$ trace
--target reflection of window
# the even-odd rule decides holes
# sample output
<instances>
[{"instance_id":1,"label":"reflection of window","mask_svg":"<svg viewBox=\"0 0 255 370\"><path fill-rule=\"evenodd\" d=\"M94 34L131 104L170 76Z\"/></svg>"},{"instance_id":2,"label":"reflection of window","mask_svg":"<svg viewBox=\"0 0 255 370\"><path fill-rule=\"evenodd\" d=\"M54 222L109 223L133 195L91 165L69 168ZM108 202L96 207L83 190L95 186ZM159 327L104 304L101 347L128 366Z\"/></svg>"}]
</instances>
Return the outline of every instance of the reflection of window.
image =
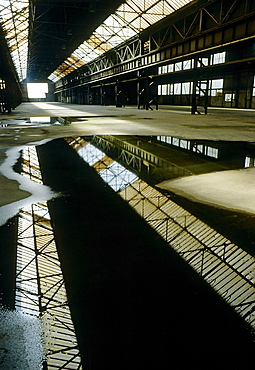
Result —
<instances>
[{"instance_id":1,"label":"reflection of window","mask_svg":"<svg viewBox=\"0 0 255 370\"><path fill-rule=\"evenodd\" d=\"M177 137L165 136L157 136L157 140L163 142L177 146L183 149L189 150L190 148L190 141L189 141L185 139L181 139Z\"/></svg>"},{"instance_id":2,"label":"reflection of window","mask_svg":"<svg viewBox=\"0 0 255 370\"><path fill-rule=\"evenodd\" d=\"M255 77L254 75L253 88L253 96L255 96Z\"/></svg>"},{"instance_id":3,"label":"reflection of window","mask_svg":"<svg viewBox=\"0 0 255 370\"><path fill-rule=\"evenodd\" d=\"M246 157L245 160L245 167L255 167L255 158L250 157Z\"/></svg>"},{"instance_id":4,"label":"reflection of window","mask_svg":"<svg viewBox=\"0 0 255 370\"><path fill-rule=\"evenodd\" d=\"M179 146L179 140L181 139L173 137L172 140L172 144L176 146Z\"/></svg>"},{"instance_id":5,"label":"reflection of window","mask_svg":"<svg viewBox=\"0 0 255 370\"><path fill-rule=\"evenodd\" d=\"M180 139L180 141L179 145L181 148L189 150L190 148L190 141L184 139Z\"/></svg>"},{"instance_id":6,"label":"reflection of window","mask_svg":"<svg viewBox=\"0 0 255 370\"><path fill-rule=\"evenodd\" d=\"M205 147L205 153L206 155L211 157L218 158L218 149L216 148L211 147L207 146L209 147Z\"/></svg>"},{"instance_id":7,"label":"reflection of window","mask_svg":"<svg viewBox=\"0 0 255 370\"><path fill-rule=\"evenodd\" d=\"M201 144L195 144L193 147L193 152L194 152L198 153L203 154L203 145Z\"/></svg>"}]
</instances>

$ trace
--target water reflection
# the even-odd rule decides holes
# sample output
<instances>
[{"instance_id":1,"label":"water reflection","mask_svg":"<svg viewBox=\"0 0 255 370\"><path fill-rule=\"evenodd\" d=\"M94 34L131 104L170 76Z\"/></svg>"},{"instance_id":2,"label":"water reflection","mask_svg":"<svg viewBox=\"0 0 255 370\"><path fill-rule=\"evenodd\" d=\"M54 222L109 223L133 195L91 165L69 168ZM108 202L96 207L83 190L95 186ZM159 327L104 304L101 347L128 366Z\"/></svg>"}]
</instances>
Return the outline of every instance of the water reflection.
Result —
<instances>
[{"instance_id":1,"label":"water reflection","mask_svg":"<svg viewBox=\"0 0 255 370\"><path fill-rule=\"evenodd\" d=\"M129 170L125 175L126 179L123 183L123 171L112 171L115 162L107 165L107 155L98 149L95 145L111 153L123 163L134 171L139 172L140 177L145 178L149 176L152 183L158 175L155 171L150 170L150 166L155 164L156 155L142 150L141 140L139 146L140 160L146 155L148 172L144 173L142 169L143 162L139 161L139 166L130 159L131 155L138 156L134 144L119 138L100 138L91 137L91 143L84 141L81 148L75 144L85 139L77 138L68 144L74 147L87 163L96 168L102 179L112 187L152 228L156 230L163 239L183 258L242 316L255 329L255 291L254 286L255 258L240 248L215 230L183 208L178 205L168 196L135 175L131 176ZM168 143L183 149L218 159L223 151L230 145L232 150L234 145L229 144L215 143L213 148L206 143L197 143L169 137ZM169 175L169 166L167 161L161 163ZM176 175L175 166L180 167L172 163L171 170L171 176ZM244 162L245 153L241 153L242 163ZM229 158L229 165L231 168L233 158ZM153 139L150 137L149 144L153 145ZM98 170L100 161L104 165ZM110 172L111 176L106 176L105 172ZM161 141L163 137L156 137ZM115 151L117 146L120 151ZM164 189L168 189L165 184Z\"/></svg>"},{"instance_id":2,"label":"water reflection","mask_svg":"<svg viewBox=\"0 0 255 370\"><path fill-rule=\"evenodd\" d=\"M130 264L127 276L120 273L120 280L125 287L125 281L132 278L134 265L143 270L143 261L146 257L147 245L139 246L137 256L132 249L138 234L131 241L121 239L121 232L129 239L130 235L123 233L126 227L132 234L134 225L122 224L127 208L118 208L122 200L140 216L135 221L141 233L145 223L157 233L156 240L161 240L190 266L240 315L250 328L255 328L255 291L254 286L255 262L254 255L238 244L234 238L228 237L207 221L206 217L199 217L182 203L172 188L163 190L157 185L163 181L180 181L215 172L223 175L234 170L241 176L249 171L242 168L254 165L255 152L253 143L229 143L185 139L166 136L89 136L70 137L22 149L16 169L30 180L50 186L54 194L61 194L58 198L45 202L41 201L21 209L17 217L16 244L17 258L16 271L15 308L45 318L46 325L51 333L46 345L48 366L64 366L70 364L76 369L81 368L81 361L75 334L77 329L84 357L89 357L88 363L95 361L87 352L93 351L93 342L103 343L101 338L94 339L87 324L89 334L83 332L81 321L86 310L88 283L93 287L90 300L100 289L104 290L106 277L110 277L110 285L114 285L112 274L121 269L118 265ZM81 295L81 307L73 305L78 291ZM66 294L64 281L68 282L69 298ZM121 299L125 300L131 291L127 290ZM74 318L73 327L68 302ZM83 335L89 338L84 346ZM108 291L113 301L118 299ZM96 299L96 306L100 306L102 302ZM146 313L147 308L144 304L141 309ZM111 236L115 231L117 241ZM153 292L161 289L157 285ZM111 191L104 191L110 185ZM93 316L88 309L87 316ZM122 214L117 223L118 213ZM117 267L112 267L112 259ZM105 306L105 316L109 315ZM4 294L1 303L5 304ZM152 248L149 244L148 255ZM107 325L102 321L99 326ZM110 319L115 320L116 313ZM72 291L75 284L77 291ZM98 174L100 181L95 178ZM97 285L99 281L103 287ZM105 182L102 188L101 181Z\"/></svg>"}]
</instances>

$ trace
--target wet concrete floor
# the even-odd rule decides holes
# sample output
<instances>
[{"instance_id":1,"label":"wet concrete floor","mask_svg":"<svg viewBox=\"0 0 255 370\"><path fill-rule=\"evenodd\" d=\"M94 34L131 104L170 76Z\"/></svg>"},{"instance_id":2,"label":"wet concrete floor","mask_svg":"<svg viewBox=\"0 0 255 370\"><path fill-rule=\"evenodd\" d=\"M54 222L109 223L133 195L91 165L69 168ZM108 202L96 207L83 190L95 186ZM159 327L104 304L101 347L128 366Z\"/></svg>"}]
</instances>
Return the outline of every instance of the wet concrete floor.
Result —
<instances>
[{"instance_id":1,"label":"wet concrete floor","mask_svg":"<svg viewBox=\"0 0 255 370\"><path fill-rule=\"evenodd\" d=\"M225 122L220 121L217 112L192 125L190 116L185 112L162 111L156 118L156 112L148 112L129 109L105 108L100 112L101 107L88 107L84 118L84 109L79 114L85 119L75 119L67 124L31 122L23 115L29 112L29 105L21 105L12 121L6 121L6 117L2 117L0 159L0 164L6 165L6 152L10 149L14 150L7 165L9 172L2 166L1 181L0 214L5 211L2 207L27 198L31 191L29 186L19 189L20 178L11 178L12 166L16 163L21 146L34 142L44 144L37 147L45 185L62 196L52 199L52 195L44 195L44 199L50 199L49 206L71 307L84 365L96 369L143 369L151 367L162 369L204 368L209 369L253 369L254 342L251 331L239 316L218 297L196 273L110 189L97 177L92 169L81 160L62 138L74 135L106 134L165 135L214 140L221 137L230 140L255 140L254 112L237 113L235 117L229 118L228 112ZM254 230L253 216L246 213L237 214L230 210L221 210L191 202L185 198L176 196L176 201L215 225L231 237L234 224L237 238L242 242L244 233L250 241L249 252L252 253ZM11 228L9 223L1 228L1 246L10 245L9 264L13 268L13 244L15 225ZM55 107L57 116L63 116L62 108L74 109L73 114L77 114L76 107L50 104L49 113ZM4 272L4 284L8 285L7 271L5 267ZM33 190L40 197L39 187ZM5 261L6 254L2 253L1 261ZM210 162L209 171L216 165ZM15 282L11 281L9 288L13 288ZM16 120L18 114L24 117ZM241 229L235 227L239 223Z\"/></svg>"}]
</instances>

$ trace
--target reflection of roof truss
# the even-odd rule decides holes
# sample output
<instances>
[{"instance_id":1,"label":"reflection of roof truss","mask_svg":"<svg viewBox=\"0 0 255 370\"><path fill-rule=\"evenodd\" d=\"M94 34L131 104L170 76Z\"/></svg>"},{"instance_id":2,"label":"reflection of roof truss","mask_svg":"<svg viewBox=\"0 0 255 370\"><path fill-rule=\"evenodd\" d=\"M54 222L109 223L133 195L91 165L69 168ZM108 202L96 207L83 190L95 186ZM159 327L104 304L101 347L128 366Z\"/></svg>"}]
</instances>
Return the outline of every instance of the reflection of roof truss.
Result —
<instances>
[{"instance_id":1,"label":"reflection of roof truss","mask_svg":"<svg viewBox=\"0 0 255 370\"><path fill-rule=\"evenodd\" d=\"M83 158L85 162L94 167L104 181L116 191L119 191L123 189L133 182L138 178L134 173L128 170L120 164L115 161L109 157L103 152L92 144L87 142L78 136L76 139L72 137L72 140L67 140L72 147L77 150L79 155ZM87 143L86 145L79 148L81 142Z\"/></svg>"},{"instance_id":2,"label":"reflection of roof truss","mask_svg":"<svg viewBox=\"0 0 255 370\"><path fill-rule=\"evenodd\" d=\"M0 22L3 29L5 33L7 42L9 47L12 58L18 74L20 80L26 79L27 65L28 41L28 29L29 7L29 1L27 0L13 1L15 0L0 0Z\"/></svg>"},{"instance_id":3,"label":"reflection of roof truss","mask_svg":"<svg viewBox=\"0 0 255 370\"><path fill-rule=\"evenodd\" d=\"M141 180L138 180L122 191L120 194L129 204L133 208L168 242L170 246L190 264L242 317L253 327L255 327L255 290L254 286L255 278L255 259L250 255L187 211L181 207L177 205L167 197Z\"/></svg>"},{"instance_id":4,"label":"reflection of roof truss","mask_svg":"<svg viewBox=\"0 0 255 370\"><path fill-rule=\"evenodd\" d=\"M119 194L140 216L168 242L170 246L196 270L251 326L255 328L255 258L244 251L232 242L181 207L153 187L149 185L145 182L138 179L123 187ZM108 150L113 150L110 141L104 143ZM77 137L78 142L84 140ZM102 151L102 159L106 158ZM126 148L126 142L121 145ZM108 177L105 182L109 183ZM89 144L92 151L93 146ZM95 165L92 160L91 165Z\"/></svg>"},{"instance_id":5,"label":"reflection of roof truss","mask_svg":"<svg viewBox=\"0 0 255 370\"><path fill-rule=\"evenodd\" d=\"M177 165L162 157L160 157L145 149L140 146L139 141L134 144L124 140L126 139L120 139L114 136L105 135L94 135L91 142L99 148L110 155L114 152L114 158L117 158L120 162L125 164L133 169L138 173L140 173L142 168L145 166L147 167L146 171L151 177L156 178L158 182L163 180L167 175L166 179L193 175L193 173L187 169Z\"/></svg>"},{"instance_id":6,"label":"reflection of roof truss","mask_svg":"<svg viewBox=\"0 0 255 370\"><path fill-rule=\"evenodd\" d=\"M192 1L193 0L145 0L138 2L134 0L126 0L118 7L116 11L107 18L93 33L90 38L84 41L71 55L84 63L88 63L105 52L117 46L143 30L157 22L178 9ZM55 82L76 69L80 67L79 63L74 62L71 66L67 60L48 77Z\"/></svg>"},{"instance_id":7,"label":"reflection of roof truss","mask_svg":"<svg viewBox=\"0 0 255 370\"><path fill-rule=\"evenodd\" d=\"M16 300L15 304L17 309L29 314L36 315L41 315L45 331L45 347L48 368L75 369L81 369L81 361L77 344L76 337L67 300L65 286L55 243L48 210L47 203L44 202L28 206L20 211L18 218L18 234L17 257L16 286ZM22 152L22 173L29 177L34 181L42 184L40 171L35 147L29 147Z\"/></svg>"}]
</instances>

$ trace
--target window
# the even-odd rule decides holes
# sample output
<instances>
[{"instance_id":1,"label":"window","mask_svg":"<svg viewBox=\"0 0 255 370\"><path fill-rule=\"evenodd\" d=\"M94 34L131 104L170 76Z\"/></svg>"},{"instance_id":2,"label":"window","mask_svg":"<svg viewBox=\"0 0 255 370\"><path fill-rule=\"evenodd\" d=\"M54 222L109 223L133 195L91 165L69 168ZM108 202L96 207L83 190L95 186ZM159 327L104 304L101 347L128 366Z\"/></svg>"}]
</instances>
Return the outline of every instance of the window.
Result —
<instances>
[{"instance_id":1,"label":"window","mask_svg":"<svg viewBox=\"0 0 255 370\"><path fill-rule=\"evenodd\" d=\"M180 95L181 93L181 83L175 83L174 86L174 94L176 95Z\"/></svg>"},{"instance_id":2,"label":"window","mask_svg":"<svg viewBox=\"0 0 255 370\"><path fill-rule=\"evenodd\" d=\"M224 80L222 79L214 79L216 80L211 80L211 96L222 96L223 88L223 84Z\"/></svg>"},{"instance_id":3,"label":"window","mask_svg":"<svg viewBox=\"0 0 255 370\"><path fill-rule=\"evenodd\" d=\"M209 61L208 58L199 58L198 61L197 66L198 68L207 66L209 65Z\"/></svg>"},{"instance_id":4,"label":"window","mask_svg":"<svg viewBox=\"0 0 255 370\"><path fill-rule=\"evenodd\" d=\"M234 100L235 98L235 94L233 93L227 93L229 94L225 94L225 100L226 102L230 102Z\"/></svg>"},{"instance_id":5,"label":"window","mask_svg":"<svg viewBox=\"0 0 255 370\"><path fill-rule=\"evenodd\" d=\"M216 53L211 55L211 63L212 65L217 64L225 63L226 56L226 52L222 52L220 53Z\"/></svg>"},{"instance_id":6,"label":"window","mask_svg":"<svg viewBox=\"0 0 255 370\"><path fill-rule=\"evenodd\" d=\"M194 62L193 58L192 60L187 60L183 62L183 70L187 70L193 68Z\"/></svg>"},{"instance_id":7,"label":"window","mask_svg":"<svg viewBox=\"0 0 255 370\"><path fill-rule=\"evenodd\" d=\"M196 93L201 96L204 96L206 94L207 86L207 81L199 81L197 86L196 87Z\"/></svg>"},{"instance_id":8,"label":"window","mask_svg":"<svg viewBox=\"0 0 255 370\"><path fill-rule=\"evenodd\" d=\"M161 85L158 85L158 95L172 95L173 93L173 84L165 84Z\"/></svg>"},{"instance_id":9,"label":"window","mask_svg":"<svg viewBox=\"0 0 255 370\"><path fill-rule=\"evenodd\" d=\"M189 82L185 82L183 83L182 84L182 94L187 95L191 93L191 83Z\"/></svg>"},{"instance_id":10,"label":"window","mask_svg":"<svg viewBox=\"0 0 255 370\"><path fill-rule=\"evenodd\" d=\"M167 95L167 84L166 84L162 85L161 95L162 94L163 95Z\"/></svg>"},{"instance_id":11,"label":"window","mask_svg":"<svg viewBox=\"0 0 255 370\"><path fill-rule=\"evenodd\" d=\"M5 81L1 79L0 80L0 89L5 89Z\"/></svg>"},{"instance_id":12,"label":"window","mask_svg":"<svg viewBox=\"0 0 255 370\"><path fill-rule=\"evenodd\" d=\"M169 64L168 67L168 73L172 73L174 70L174 65L173 64Z\"/></svg>"},{"instance_id":13,"label":"window","mask_svg":"<svg viewBox=\"0 0 255 370\"><path fill-rule=\"evenodd\" d=\"M167 64L166 66L162 66L162 73L167 73Z\"/></svg>"},{"instance_id":14,"label":"window","mask_svg":"<svg viewBox=\"0 0 255 370\"><path fill-rule=\"evenodd\" d=\"M182 62L179 62L175 63L175 71L181 71L182 69Z\"/></svg>"},{"instance_id":15,"label":"window","mask_svg":"<svg viewBox=\"0 0 255 370\"><path fill-rule=\"evenodd\" d=\"M255 96L255 77L254 75L253 88L253 96Z\"/></svg>"}]
</instances>

